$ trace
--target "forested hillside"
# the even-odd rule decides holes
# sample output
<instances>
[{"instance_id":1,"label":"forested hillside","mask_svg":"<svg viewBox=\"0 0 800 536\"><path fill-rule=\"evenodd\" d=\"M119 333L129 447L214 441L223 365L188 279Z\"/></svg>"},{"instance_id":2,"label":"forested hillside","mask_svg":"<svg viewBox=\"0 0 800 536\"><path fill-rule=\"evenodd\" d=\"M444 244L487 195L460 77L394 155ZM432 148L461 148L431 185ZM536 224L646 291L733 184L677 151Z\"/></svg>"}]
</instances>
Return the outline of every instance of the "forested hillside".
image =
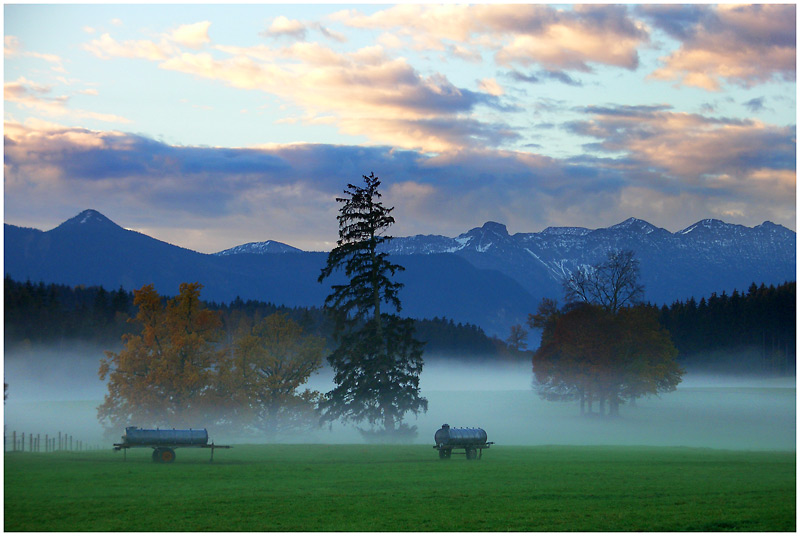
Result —
<instances>
[{"instance_id":1,"label":"forested hillside","mask_svg":"<svg viewBox=\"0 0 800 536\"><path fill-rule=\"evenodd\" d=\"M795 371L796 317L796 282L790 282L775 286L751 284L746 293L723 294L676 302L660 309L660 323L668 330L679 353L679 361L685 368L729 372L763 372L789 374ZM136 328L127 320L135 315L132 293L121 288L109 291L104 288L21 282L5 277L5 348L7 352L22 344L41 344L56 345L81 340L112 348L120 345L121 335ZM528 359L528 353L511 350L502 340L487 336L479 326L456 323L444 317L416 321L417 337L427 342L425 352L428 357L441 355L467 359ZM207 303L208 308L220 311L226 323L242 315L257 320L279 311L302 326L305 333L320 336L330 341L333 327L321 308L287 307L261 301L237 299L227 304Z\"/></svg>"},{"instance_id":2,"label":"forested hillside","mask_svg":"<svg viewBox=\"0 0 800 536\"><path fill-rule=\"evenodd\" d=\"M724 292L720 295L713 293L710 297L676 302L669 307L662 306L660 318L661 324L670 332L672 339L679 352L679 360L683 365L725 372L766 372L789 374L794 372L796 365L796 282L788 282L777 286L752 284L744 294L734 290L730 296Z\"/></svg>"},{"instance_id":3,"label":"forested hillside","mask_svg":"<svg viewBox=\"0 0 800 536\"><path fill-rule=\"evenodd\" d=\"M127 320L136 315L132 293L121 288L109 291L100 286L86 287L16 281L7 276L4 281L5 305L5 350L9 351L20 345L37 344L57 345L77 341L85 341L112 348L119 346L122 335L137 328ZM417 339L426 342L425 352L429 357L441 355L471 359L528 359L524 353L509 349L503 341L490 337L477 325L457 323L445 318L415 320ZM300 325L306 334L317 335L331 342L332 324L321 308L312 307L288 307L260 301L237 299L230 303L206 302L207 308L221 312L224 325L236 326L243 316L257 321L277 312L283 313Z\"/></svg>"}]
</instances>

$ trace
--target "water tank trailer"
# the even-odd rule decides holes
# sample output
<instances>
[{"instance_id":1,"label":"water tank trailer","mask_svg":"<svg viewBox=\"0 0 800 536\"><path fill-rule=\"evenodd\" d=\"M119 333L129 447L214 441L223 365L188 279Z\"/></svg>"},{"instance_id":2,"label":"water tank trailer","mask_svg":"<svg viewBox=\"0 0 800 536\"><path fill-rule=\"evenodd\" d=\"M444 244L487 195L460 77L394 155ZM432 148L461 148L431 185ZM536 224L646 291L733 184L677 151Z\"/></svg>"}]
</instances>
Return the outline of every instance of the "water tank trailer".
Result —
<instances>
[{"instance_id":1,"label":"water tank trailer","mask_svg":"<svg viewBox=\"0 0 800 536\"><path fill-rule=\"evenodd\" d=\"M448 459L452 456L452 451L458 449L464 449L468 460L479 459L482 455L482 450L490 447L495 442L487 442L487 434L482 428L451 428L449 424L443 424L441 428L435 432L435 444L433 448L438 449L440 459Z\"/></svg>"},{"instance_id":2,"label":"water tank trailer","mask_svg":"<svg viewBox=\"0 0 800 536\"><path fill-rule=\"evenodd\" d=\"M175 449L180 447L207 448L211 449L211 461L213 461L214 450L219 448L228 449L232 447L208 442L208 434L206 429L143 429L136 427L126 427L125 433L122 437L122 443L114 443L114 451L122 450L126 454L128 448L153 448L152 458L154 462L165 463L172 463L175 459Z\"/></svg>"}]
</instances>

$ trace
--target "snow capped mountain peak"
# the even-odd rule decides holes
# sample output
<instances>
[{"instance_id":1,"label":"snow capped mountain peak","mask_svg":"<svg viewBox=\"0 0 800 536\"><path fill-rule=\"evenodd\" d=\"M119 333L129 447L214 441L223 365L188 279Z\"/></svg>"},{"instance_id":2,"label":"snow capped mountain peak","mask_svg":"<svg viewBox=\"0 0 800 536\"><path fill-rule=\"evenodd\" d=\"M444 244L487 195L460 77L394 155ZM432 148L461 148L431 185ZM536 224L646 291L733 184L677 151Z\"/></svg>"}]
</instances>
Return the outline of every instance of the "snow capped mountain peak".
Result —
<instances>
[{"instance_id":1,"label":"snow capped mountain peak","mask_svg":"<svg viewBox=\"0 0 800 536\"><path fill-rule=\"evenodd\" d=\"M657 230L658 228L646 221L632 217L624 221L608 228L612 230L626 230L642 232L642 233L647 234Z\"/></svg>"},{"instance_id":2,"label":"snow capped mountain peak","mask_svg":"<svg viewBox=\"0 0 800 536\"><path fill-rule=\"evenodd\" d=\"M700 230L710 231L734 228L735 225L726 223L718 219L707 218L699 221L683 230L680 231L676 234L684 235Z\"/></svg>"},{"instance_id":3,"label":"snow capped mountain peak","mask_svg":"<svg viewBox=\"0 0 800 536\"><path fill-rule=\"evenodd\" d=\"M93 209L87 209L70 219L64 222L56 228L70 228L76 226L85 226L85 228L95 228L100 229L104 228L109 229L121 229L121 227L99 212Z\"/></svg>"},{"instance_id":4,"label":"snow capped mountain peak","mask_svg":"<svg viewBox=\"0 0 800 536\"><path fill-rule=\"evenodd\" d=\"M243 253L260 254L282 253L301 252L302 250L277 241L268 240L260 242L253 242L237 246L215 253L216 256L224 256Z\"/></svg>"},{"instance_id":5,"label":"snow capped mountain peak","mask_svg":"<svg viewBox=\"0 0 800 536\"><path fill-rule=\"evenodd\" d=\"M474 249L480 253L484 253L489 249L498 244L511 240L510 236L505 225L497 222L489 221L479 228L474 228L454 239L459 245L452 251L464 251L468 249Z\"/></svg>"}]
</instances>

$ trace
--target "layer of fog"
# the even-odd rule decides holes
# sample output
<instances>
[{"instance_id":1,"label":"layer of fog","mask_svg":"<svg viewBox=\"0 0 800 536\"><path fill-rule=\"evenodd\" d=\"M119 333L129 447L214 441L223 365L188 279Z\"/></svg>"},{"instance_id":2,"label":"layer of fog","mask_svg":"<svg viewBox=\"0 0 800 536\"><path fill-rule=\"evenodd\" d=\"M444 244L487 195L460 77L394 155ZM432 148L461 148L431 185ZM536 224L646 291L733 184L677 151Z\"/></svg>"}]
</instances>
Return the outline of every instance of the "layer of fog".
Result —
<instances>
[{"instance_id":1,"label":"layer of fog","mask_svg":"<svg viewBox=\"0 0 800 536\"><path fill-rule=\"evenodd\" d=\"M497 445L655 445L759 450L766 449L794 450L796 446L796 378L700 376L688 374L675 392L638 400L636 407L621 406L619 419L580 416L577 403L555 403L541 400L532 388L532 377L529 363L464 364L453 360L429 358L421 378L421 391L430 403L426 414L407 416L407 422L419 428L415 443L432 445L434 432L444 423L457 427L482 427ZM70 351L32 351L11 353L4 358L4 375L9 387L4 416L5 432L52 434L61 431L89 443L111 446L96 418L96 408L102 401L106 388L96 375L102 350L81 347ZM359 443L363 440L354 426L337 424L304 434L277 438L232 436L210 433L217 443L280 441L284 442ZM332 372L325 368L309 380L309 388L326 391L333 387Z\"/></svg>"}]
</instances>

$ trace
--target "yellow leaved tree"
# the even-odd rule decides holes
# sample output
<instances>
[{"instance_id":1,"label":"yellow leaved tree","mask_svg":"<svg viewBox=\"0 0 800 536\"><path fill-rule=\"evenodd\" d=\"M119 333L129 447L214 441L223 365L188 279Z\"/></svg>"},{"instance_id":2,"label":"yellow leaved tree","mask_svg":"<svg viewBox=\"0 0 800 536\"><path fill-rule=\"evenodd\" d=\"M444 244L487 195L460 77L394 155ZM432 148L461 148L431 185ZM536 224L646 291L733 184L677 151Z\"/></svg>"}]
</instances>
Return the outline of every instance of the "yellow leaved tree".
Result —
<instances>
[{"instance_id":1,"label":"yellow leaved tree","mask_svg":"<svg viewBox=\"0 0 800 536\"><path fill-rule=\"evenodd\" d=\"M198 283L182 283L178 296L164 303L151 284L134 291L134 305L138 307L137 316L130 321L140 324L141 333L123 335L124 348L118 353L107 351L101 362L99 374L101 380L108 378L108 392L102 405L98 406L98 420L107 428L118 430L133 425L144 427L203 427L207 411L206 401L209 383L221 356L220 344L222 323L218 314L205 308L199 298L202 285Z\"/></svg>"},{"instance_id":2,"label":"yellow leaved tree","mask_svg":"<svg viewBox=\"0 0 800 536\"><path fill-rule=\"evenodd\" d=\"M183 283L177 297L164 301L151 284L134 291L134 304L138 309L136 317L130 320L140 326L139 332L123 335L124 348L118 353L107 351L100 364L99 375L101 380L108 379L108 392L102 405L98 406L98 420L109 432L122 431L126 426L181 428L212 428L232 432L251 431L273 433L319 426L318 404L321 394L302 387L321 366L325 345L324 338L305 335L298 324L282 314L274 314L259 321L242 314L229 315L225 332L221 313L206 308L200 300L201 284Z\"/></svg>"},{"instance_id":3,"label":"yellow leaved tree","mask_svg":"<svg viewBox=\"0 0 800 536\"><path fill-rule=\"evenodd\" d=\"M283 314L274 313L252 326L240 325L232 339L232 347L220 363L218 379L215 390L218 406L222 411L222 417L233 428L248 428L270 434L300 430L318 426L319 416L317 409L320 393L303 387L311 375L322 367L322 356L325 350L325 340L320 337L304 334L301 326Z\"/></svg>"}]
</instances>

